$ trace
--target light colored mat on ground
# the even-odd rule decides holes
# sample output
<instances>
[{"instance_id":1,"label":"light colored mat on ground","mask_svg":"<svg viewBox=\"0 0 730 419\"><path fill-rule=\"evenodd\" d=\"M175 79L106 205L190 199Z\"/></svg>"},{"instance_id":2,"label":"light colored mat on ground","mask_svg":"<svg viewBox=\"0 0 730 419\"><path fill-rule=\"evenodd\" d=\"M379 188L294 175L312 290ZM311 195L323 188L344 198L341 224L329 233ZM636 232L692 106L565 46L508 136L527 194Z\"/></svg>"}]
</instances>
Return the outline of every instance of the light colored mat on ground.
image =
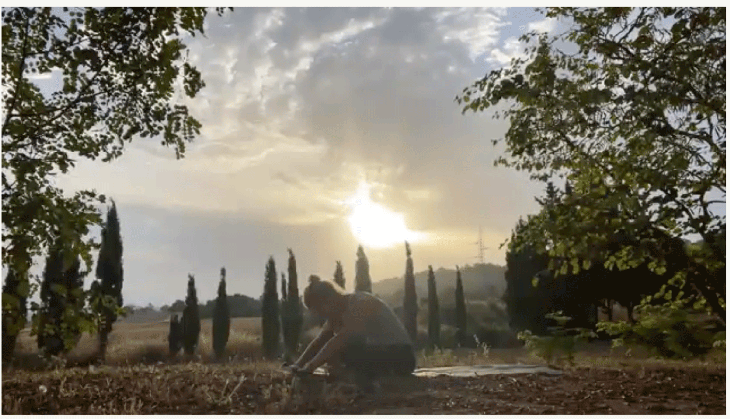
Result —
<instances>
[{"instance_id":1,"label":"light colored mat on ground","mask_svg":"<svg viewBox=\"0 0 730 419\"><path fill-rule=\"evenodd\" d=\"M498 374L524 374L539 373L557 375L563 374L562 372L545 366L533 365L509 364L503 364L499 365L485 365L463 366L424 368L417 369L413 374L419 377L432 377L442 375L457 377L465 377Z\"/></svg>"}]
</instances>

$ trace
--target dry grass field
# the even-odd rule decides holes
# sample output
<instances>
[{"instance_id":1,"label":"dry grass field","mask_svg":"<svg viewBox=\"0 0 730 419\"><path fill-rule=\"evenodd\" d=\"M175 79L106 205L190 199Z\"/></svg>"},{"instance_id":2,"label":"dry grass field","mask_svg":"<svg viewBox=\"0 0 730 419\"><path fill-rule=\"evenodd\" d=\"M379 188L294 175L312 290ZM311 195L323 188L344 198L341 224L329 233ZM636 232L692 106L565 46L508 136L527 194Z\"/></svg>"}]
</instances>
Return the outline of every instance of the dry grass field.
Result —
<instances>
[{"instance_id":1,"label":"dry grass field","mask_svg":"<svg viewBox=\"0 0 730 419\"><path fill-rule=\"evenodd\" d=\"M259 336L261 325L259 318L233 319L226 362L216 362L212 357L210 320L204 321L199 356L192 359L180 355L172 361L167 354L168 322L117 323L111 339L106 365L98 366L88 363L96 348L96 340L86 335L69 355L66 368L48 368L38 359L35 342L26 332L21 336L18 352L18 366L2 372L2 414L276 414L299 413L339 414L429 414L433 413L488 414L651 414L664 413L687 414L725 414L725 352L690 361L652 360L640 351L613 350L608 343L592 343L579 348L575 367L564 366L560 377L535 374L513 376L503 375L462 378L450 377L414 378L382 382L382 391L375 395L359 394L354 386L343 383L328 388L315 404L292 406L292 380L280 369L280 362L262 361ZM418 353L418 367L489 364L544 364L542 360L521 349L491 349L485 347L477 350L448 350ZM304 340L311 339L313 330Z\"/></svg>"},{"instance_id":2,"label":"dry grass field","mask_svg":"<svg viewBox=\"0 0 730 419\"><path fill-rule=\"evenodd\" d=\"M160 361L169 362L168 343L169 321L138 323L121 321L115 324L110 336L106 362L110 365L131 365L139 363L154 363ZM261 318L232 318L227 354L238 360L256 360L261 358L261 345L260 341L261 325ZM26 367L40 364L35 337L31 337L29 329L21 331L16 352L19 364ZM69 365L87 364L94 355L98 347L97 337L84 334L76 348L68 354ZM204 318L201 322L201 331L199 349L200 360L208 361L213 359L212 340L212 321Z\"/></svg>"}]
</instances>

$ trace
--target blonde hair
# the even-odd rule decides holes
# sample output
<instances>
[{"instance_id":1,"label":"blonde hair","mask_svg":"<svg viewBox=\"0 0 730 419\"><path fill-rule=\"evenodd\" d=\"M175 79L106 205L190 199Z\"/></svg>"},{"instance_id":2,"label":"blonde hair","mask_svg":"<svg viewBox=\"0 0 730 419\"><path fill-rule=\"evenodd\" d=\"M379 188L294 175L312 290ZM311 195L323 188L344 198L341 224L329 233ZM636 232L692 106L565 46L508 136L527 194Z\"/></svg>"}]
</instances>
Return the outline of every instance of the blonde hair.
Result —
<instances>
[{"instance_id":1,"label":"blonde hair","mask_svg":"<svg viewBox=\"0 0 730 419\"><path fill-rule=\"evenodd\" d=\"M329 281L323 281L316 275L311 275L309 278L309 284L303 292L303 300L304 304L308 309L311 308L311 304L316 301L330 301L333 299L346 294L345 290L336 283Z\"/></svg>"}]
</instances>

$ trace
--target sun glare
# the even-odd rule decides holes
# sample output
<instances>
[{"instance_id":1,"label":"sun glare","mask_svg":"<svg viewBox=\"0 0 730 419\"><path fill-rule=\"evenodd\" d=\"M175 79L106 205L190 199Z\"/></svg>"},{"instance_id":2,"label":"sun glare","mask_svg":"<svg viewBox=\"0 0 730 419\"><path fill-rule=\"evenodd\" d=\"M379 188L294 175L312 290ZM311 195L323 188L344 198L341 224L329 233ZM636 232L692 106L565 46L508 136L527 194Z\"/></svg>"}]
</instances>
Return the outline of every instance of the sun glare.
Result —
<instances>
[{"instance_id":1,"label":"sun glare","mask_svg":"<svg viewBox=\"0 0 730 419\"><path fill-rule=\"evenodd\" d=\"M369 247L382 248L404 243L404 241L415 242L424 237L422 233L411 231L406 227L404 215L392 211L379 204L373 202L370 198L370 190L371 186L363 182L359 187L355 195L348 200L347 204L352 209L348 219L353 235L360 243Z\"/></svg>"}]
</instances>

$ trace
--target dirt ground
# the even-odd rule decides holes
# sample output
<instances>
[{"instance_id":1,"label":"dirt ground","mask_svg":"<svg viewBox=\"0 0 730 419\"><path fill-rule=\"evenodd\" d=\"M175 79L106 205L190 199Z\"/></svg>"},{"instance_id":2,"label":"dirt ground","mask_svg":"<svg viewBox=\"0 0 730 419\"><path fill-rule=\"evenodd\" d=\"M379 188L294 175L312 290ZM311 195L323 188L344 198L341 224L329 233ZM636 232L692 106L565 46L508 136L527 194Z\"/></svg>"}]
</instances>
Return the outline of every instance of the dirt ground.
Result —
<instances>
[{"instance_id":1,"label":"dirt ground","mask_svg":"<svg viewBox=\"0 0 730 419\"><path fill-rule=\"evenodd\" d=\"M274 414L301 413L347 414L726 414L726 381L724 368L669 368L643 367L626 369L580 368L569 370L558 376L540 374L498 375L464 378L439 376L431 378L418 377L383 380L379 392L373 396L359 393L354 385L343 383L330 384L309 404L293 404L291 378L271 368L245 366L188 364L173 366L151 366L84 368L31 373L20 371L2 373L2 413L39 414Z\"/></svg>"}]
</instances>

